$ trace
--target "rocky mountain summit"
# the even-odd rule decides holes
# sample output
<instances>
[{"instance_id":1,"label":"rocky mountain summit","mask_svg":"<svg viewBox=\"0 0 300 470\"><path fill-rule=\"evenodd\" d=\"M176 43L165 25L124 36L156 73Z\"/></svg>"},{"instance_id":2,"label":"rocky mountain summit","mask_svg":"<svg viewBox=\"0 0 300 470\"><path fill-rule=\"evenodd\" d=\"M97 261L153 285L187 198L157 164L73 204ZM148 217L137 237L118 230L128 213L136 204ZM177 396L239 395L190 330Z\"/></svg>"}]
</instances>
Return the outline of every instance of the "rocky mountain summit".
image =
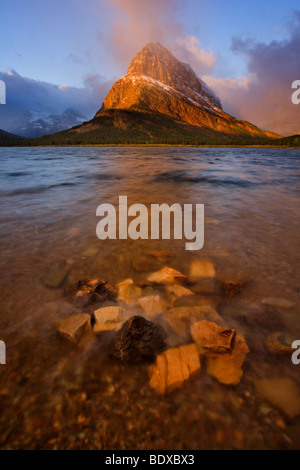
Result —
<instances>
[{"instance_id":1,"label":"rocky mountain summit","mask_svg":"<svg viewBox=\"0 0 300 470\"><path fill-rule=\"evenodd\" d=\"M141 49L129 65L127 74L115 82L94 118L70 129L32 140L31 145L125 145L129 144L194 145L274 145L280 136L260 129L246 121L239 120L224 111L219 98L195 73L189 65L181 62L159 43L150 43Z\"/></svg>"},{"instance_id":2,"label":"rocky mountain summit","mask_svg":"<svg viewBox=\"0 0 300 470\"><path fill-rule=\"evenodd\" d=\"M141 49L129 65L127 74L115 83L105 99L101 108L95 117L101 116L106 110L117 109L127 109L159 113L172 119L199 127L206 131L210 129L229 134L241 134L255 136L265 136L272 137L272 133L264 132L248 122L238 120L223 111L220 100L215 94L195 73L188 64L183 63L178 60L165 48L159 43L150 43Z\"/></svg>"}]
</instances>

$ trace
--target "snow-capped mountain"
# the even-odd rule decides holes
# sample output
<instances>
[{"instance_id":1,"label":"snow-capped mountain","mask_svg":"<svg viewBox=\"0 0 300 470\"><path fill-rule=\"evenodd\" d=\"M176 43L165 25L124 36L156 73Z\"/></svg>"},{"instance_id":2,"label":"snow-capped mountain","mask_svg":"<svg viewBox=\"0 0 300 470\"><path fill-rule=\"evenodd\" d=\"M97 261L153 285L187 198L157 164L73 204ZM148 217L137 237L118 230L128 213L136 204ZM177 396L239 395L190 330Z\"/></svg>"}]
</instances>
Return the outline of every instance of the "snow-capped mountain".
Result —
<instances>
[{"instance_id":1,"label":"snow-capped mountain","mask_svg":"<svg viewBox=\"0 0 300 470\"><path fill-rule=\"evenodd\" d=\"M164 47L159 43L150 43L140 50L130 64L126 75L120 79L116 81L105 99L100 110L96 114L96 118L104 115L107 111L117 109L159 113L180 122L187 123L202 128L206 133L208 129L227 134L256 137L274 137L274 134L262 131L252 124L245 121L241 121L223 111L220 100L215 94L195 73L189 65L179 61ZM80 132L84 132L85 126L84 124ZM87 130L91 127L87 126Z\"/></svg>"},{"instance_id":2,"label":"snow-capped mountain","mask_svg":"<svg viewBox=\"0 0 300 470\"><path fill-rule=\"evenodd\" d=\"M31 115L30 118L24 119L16 128L11 130L13 133L23 137L38 137L58 132L72 127L80 124L87 119L70 108L59 115L49 115L45 117L41 117L37 118Z\"/></svg>"}]
</instances>

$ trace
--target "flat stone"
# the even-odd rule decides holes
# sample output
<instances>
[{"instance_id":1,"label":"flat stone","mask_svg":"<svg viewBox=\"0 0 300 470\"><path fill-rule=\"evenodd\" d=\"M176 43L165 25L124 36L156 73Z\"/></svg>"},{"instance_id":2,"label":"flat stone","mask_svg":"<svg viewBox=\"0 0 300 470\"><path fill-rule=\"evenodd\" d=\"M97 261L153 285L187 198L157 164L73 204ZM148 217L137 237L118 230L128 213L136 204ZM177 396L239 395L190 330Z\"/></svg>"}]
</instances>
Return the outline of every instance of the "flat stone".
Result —
<instances>
[{"instance_id":1,"label":"flat stone","mask_svg":"<svg viewBox=\"0 0 300 470\"><path fill-rule=\"evenodd\" d=\"M63 282L67 276L69 271L67 268L63 267L55 267L53 268L52 268L43 276L42 281L43 282L45 286L53 288L58 288Z\"/></svg>"},{"instance_id":2,"label":"flat stone","mask_svg":"<svg viewBox=\"0 0 300 470\"><path fill-rule=\"evenodd\" d=\"M87 248L83 251L82 255L85 257L92 257L96 255L99 251L99 249L95 247L92 246Z\"/></svg>"},{"instance_id":3,"label":"flat stone","mask_svg":"<svg viewBox=\"0 0 300 470\"><path fill-rule=\"evenodd\" d=\"M93 328L94 334L101 334L110 331L118 331L121 327L123 323L124 319L124 309L119 306L110 306L108 307L100 308L94 312L94 317L95 323Z\"/></svg>"},{"instance_id":4,"label":"flat stone","mask_svg":"<svg viewBox=\"0 0 300 470\"><path fill-rule=\"evenodd\" d=\"M194 291L193 293L190 289L188 289L183 286L179 284L172 284L174 285L169 285L165 286L165 290L167 294L169 294L170 300L179 298L183 296L190 295L194 295Z\"/></svg>"},{"instance_id":5,"label":"flat stone","mask_svg":"<svg viewBox=\"0 0 300 470\"><path fill-rule=\"evenodd\" d=\"M289 300L281 298L279 298L267 297L269 298L265 298L261 299L262 304L271 306L285 309L289 309L295 306L295 303Z\"/></svg>"},{"instance_id":6,"label":"flat stone","mask_svg":"<svg viewBox=\"0 0 300 470\"><path fill-rule=\"evenodd\" d=\"M143 311L149 315L158 315L162 313L167 310L169 303L159 295L148 295L150 296L145 296L138 299L139 304L143 310Z\"/></svg>"},{"instance_id":7,"label":"flat stone","mask_svg":"<svg viewBox=\"0 0 300 470\"><path fill-rule=\"evenodd\" d=\"M209 305L200 305L202 306L184 307L175 307L168 310L163 317L166 322L177 335L180 336L188 337L190 333L190 328L192 324L198 321L202 320L206 320L221 324L223 323L222 319L215 309Z\"/></svg>"},{"instance_id":8,"label":"flat stone","mask_svg":"<svg viewBox=\"0 0 300 470\"><path fill-rule=\"evenodd\" d=\"M150 385L159 395L163 395L169 393L175 389L178 388L187 380L192 376L200 372L201 367L198 350L196 344L189 344L165 351L157 356L154 364L149 367Z\"/></svg>"},{"instance_id":9,"label":"flat stone","mask_svg":"<svg viewBox=\"0 0 300 470\"><path fill-rule=\"evenodd\" d=\"M199 295L193 293L193 295L187 295L180 297L179 297L173 301L173 307L196 307L205 305L209 305L215 309L220 302L220 298L219 296L211 295L207 296Z\"/></svg>"},{"instance_id":10,"label":"flat stone","mask_svg":"<svg viewBox=\"0 0 300 470\"><path fill-rule=\"evenodd\" d=\"M235 341L233 349L231 353L206 353L206 369L208 374L213 376L221 383L228 385L237 385L240 381L243 374L242 366L244 362L249 349L245 340L241 335L237 335Z\"/></svg>"},{"instance_id":11,"label":"flat stone","mask_svg":"<svg viewBox=\"0 0 300 470\"><path fill-rule=\"evenodd\" d=\"M300 390L292 379L288 378L275 378L273 379L261 379L255 381L255 387L257 395L261 398L266 400L272 405L281 411L291 420L300 414Z\"/></svg>"},{"instance_id":12,"label":"flat stone","mask_svg":"<svg viewBox=\"0 0 300 470\"><path fill-rule=\"evenodd\" d=\"M157 324L147 320L143 317L139 316L133 316L127 320L116 334L112 346L112 354L119 359L123 361L134 362L147 359L152 359L164 348L165 344L164 342L165 334L164 330Z\"/></svg>"},{"instance_id":13,"label":"flat stone","mask_svg":"<svg viewBox=\"0 0 300 470\"><path fill-rule=\"evenodd\" d=\"M200 353L202 354L211 353L228 353L232 352L235 342L236 335L236 331L232 329L224 329L218 326L216 323L204 320L192 324L191 329L191 334L194 341L197 345Z\"/></svg>"},{"instance_id":14,"label":"flat stone","mask_svg":"<svg viewBox=\"0 0 300 470\"><path fill-rule=\"evenodd\" d=\"M142 293L142 289L140 287L136 286L132 279L127 279L117 284L118 297L117 298L118 300L130 305L137 305L137 300L141 297Z\"/></svg>"},{"instance_id":15,"label":"flat stone","mask_svg":"<svg viewBox=\"0 0 300 470\"><path fill-rule=\"evenodd\" d=\"M179 282L187 282L188 278L184 275L178 271L168 267L165 267L160 270L149 275L147 279L147 281L152 282L156 284L167 285L171 284L175 284Z\"/></svg>"},{"instance_id":16,"label":"flat stone","mask_svg":"<svg viewBox=\"0 0 300 470\"><path fill-rule=\"evenodd\" d=\"M67 339L73 343L77 343L85 333L86 329L91 329L91 325L90 320L91 318L89 314L85 313L78 313L80 314L75 314L63 319L58 320L56 323L56 328L59 334L60 334Z\"/></svg>"},{"instance_id":17,"label":"flat stone","mask_svg":"<svg viewBox=\"0 0 300 470\"><path fill-rule=\"evenodd\" d=\"M191 280L195 280L199 278L214 278L216 274L214 266L210 261L194 261L191 263L190 270L190 276Z\"/></svg>"}]
</instances>

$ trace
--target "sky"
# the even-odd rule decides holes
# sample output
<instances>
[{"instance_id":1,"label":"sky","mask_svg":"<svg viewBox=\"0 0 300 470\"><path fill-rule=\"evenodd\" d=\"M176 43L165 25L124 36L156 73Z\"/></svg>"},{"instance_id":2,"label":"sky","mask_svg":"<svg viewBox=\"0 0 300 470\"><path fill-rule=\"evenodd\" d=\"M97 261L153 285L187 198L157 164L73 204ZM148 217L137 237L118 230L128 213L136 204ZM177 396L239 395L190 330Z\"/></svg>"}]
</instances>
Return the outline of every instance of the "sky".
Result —
<instances>
[{"instance_id":1,"label":"sky","mask_svg":"<svg viewBox=\"0 0 300 470\"><path fill-rule=\"evenodd\" d=\"M189 63L195 71L220 97L224 110L241 119L245 119L260 127L285 135L300 133L300 105L293 105L291 99L291 85L294 80L300 80L300 0L253 0L249 2L233 0L105 0L0 0L0 79L5 81L7 90L7 105L0 105L0 127L5 129L18 113L30 113L36 116L61 113L70 107L90 119L100 107L113 82L125 74L130 61L146 43L159 41L179 59Z\"/></svg>"}]
</instances>

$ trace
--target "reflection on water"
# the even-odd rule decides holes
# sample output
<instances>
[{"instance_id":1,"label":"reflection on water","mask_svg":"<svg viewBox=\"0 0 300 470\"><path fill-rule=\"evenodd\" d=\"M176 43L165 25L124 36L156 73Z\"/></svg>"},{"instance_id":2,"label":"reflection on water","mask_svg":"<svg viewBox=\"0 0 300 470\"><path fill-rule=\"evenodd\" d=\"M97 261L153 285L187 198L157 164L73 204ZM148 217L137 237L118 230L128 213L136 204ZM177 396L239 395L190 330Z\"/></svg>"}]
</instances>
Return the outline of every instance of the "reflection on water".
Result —
<instances>
[{"instance_id":1,"label":"reflection on water","mask_svg":"<svg viewBox=\"0 0 300 470\"><path fill-rule=\"evenodd\" d=\"M0 149L1 172L0 179L1 211L1 301L0 338L7 344L7 366L0 366L0 399L3 406L0 421L0 441L3 448L98 448L125 449L296 448L300 446L300 417L291 421L279 410L257 396L254 387L255 379L286 376L299 385L299 367L292 364L289 356L272 356L265 347L264 338L274 331L283 331L294 339L300 339L298 268L299 264L299 151L274 149L164 148L68 148ZM67 284L82 279L103 278L114 284L128 277L140 282L149 274L135 268L148 251L171 250L174 256L168 265L186 274L194 259L208 259L214 264L218 278L242 278L248 281L238 297L212 296L218 311L226 323L244 335L251 350L244 365L244 376L239 385L233 388L222 385L204 373L166 397L158 397L148 387L147 364L125 365L108 359L104 346L97 344L87 350L79 351L57 338L53 325L54 320L79 311L64 298L64 285L56 289L47 288L42 281L47 272L57 266L68 271ZM128 195L128 204L175 203L205 204L205 245L200 252L185 252L185 240L98 240L96 236L96 207L104 201L117 205L119 195ZM261 300L267 297L287 299L295 306L288 309L263 304Z\"/></svg>"}]
</instances>

